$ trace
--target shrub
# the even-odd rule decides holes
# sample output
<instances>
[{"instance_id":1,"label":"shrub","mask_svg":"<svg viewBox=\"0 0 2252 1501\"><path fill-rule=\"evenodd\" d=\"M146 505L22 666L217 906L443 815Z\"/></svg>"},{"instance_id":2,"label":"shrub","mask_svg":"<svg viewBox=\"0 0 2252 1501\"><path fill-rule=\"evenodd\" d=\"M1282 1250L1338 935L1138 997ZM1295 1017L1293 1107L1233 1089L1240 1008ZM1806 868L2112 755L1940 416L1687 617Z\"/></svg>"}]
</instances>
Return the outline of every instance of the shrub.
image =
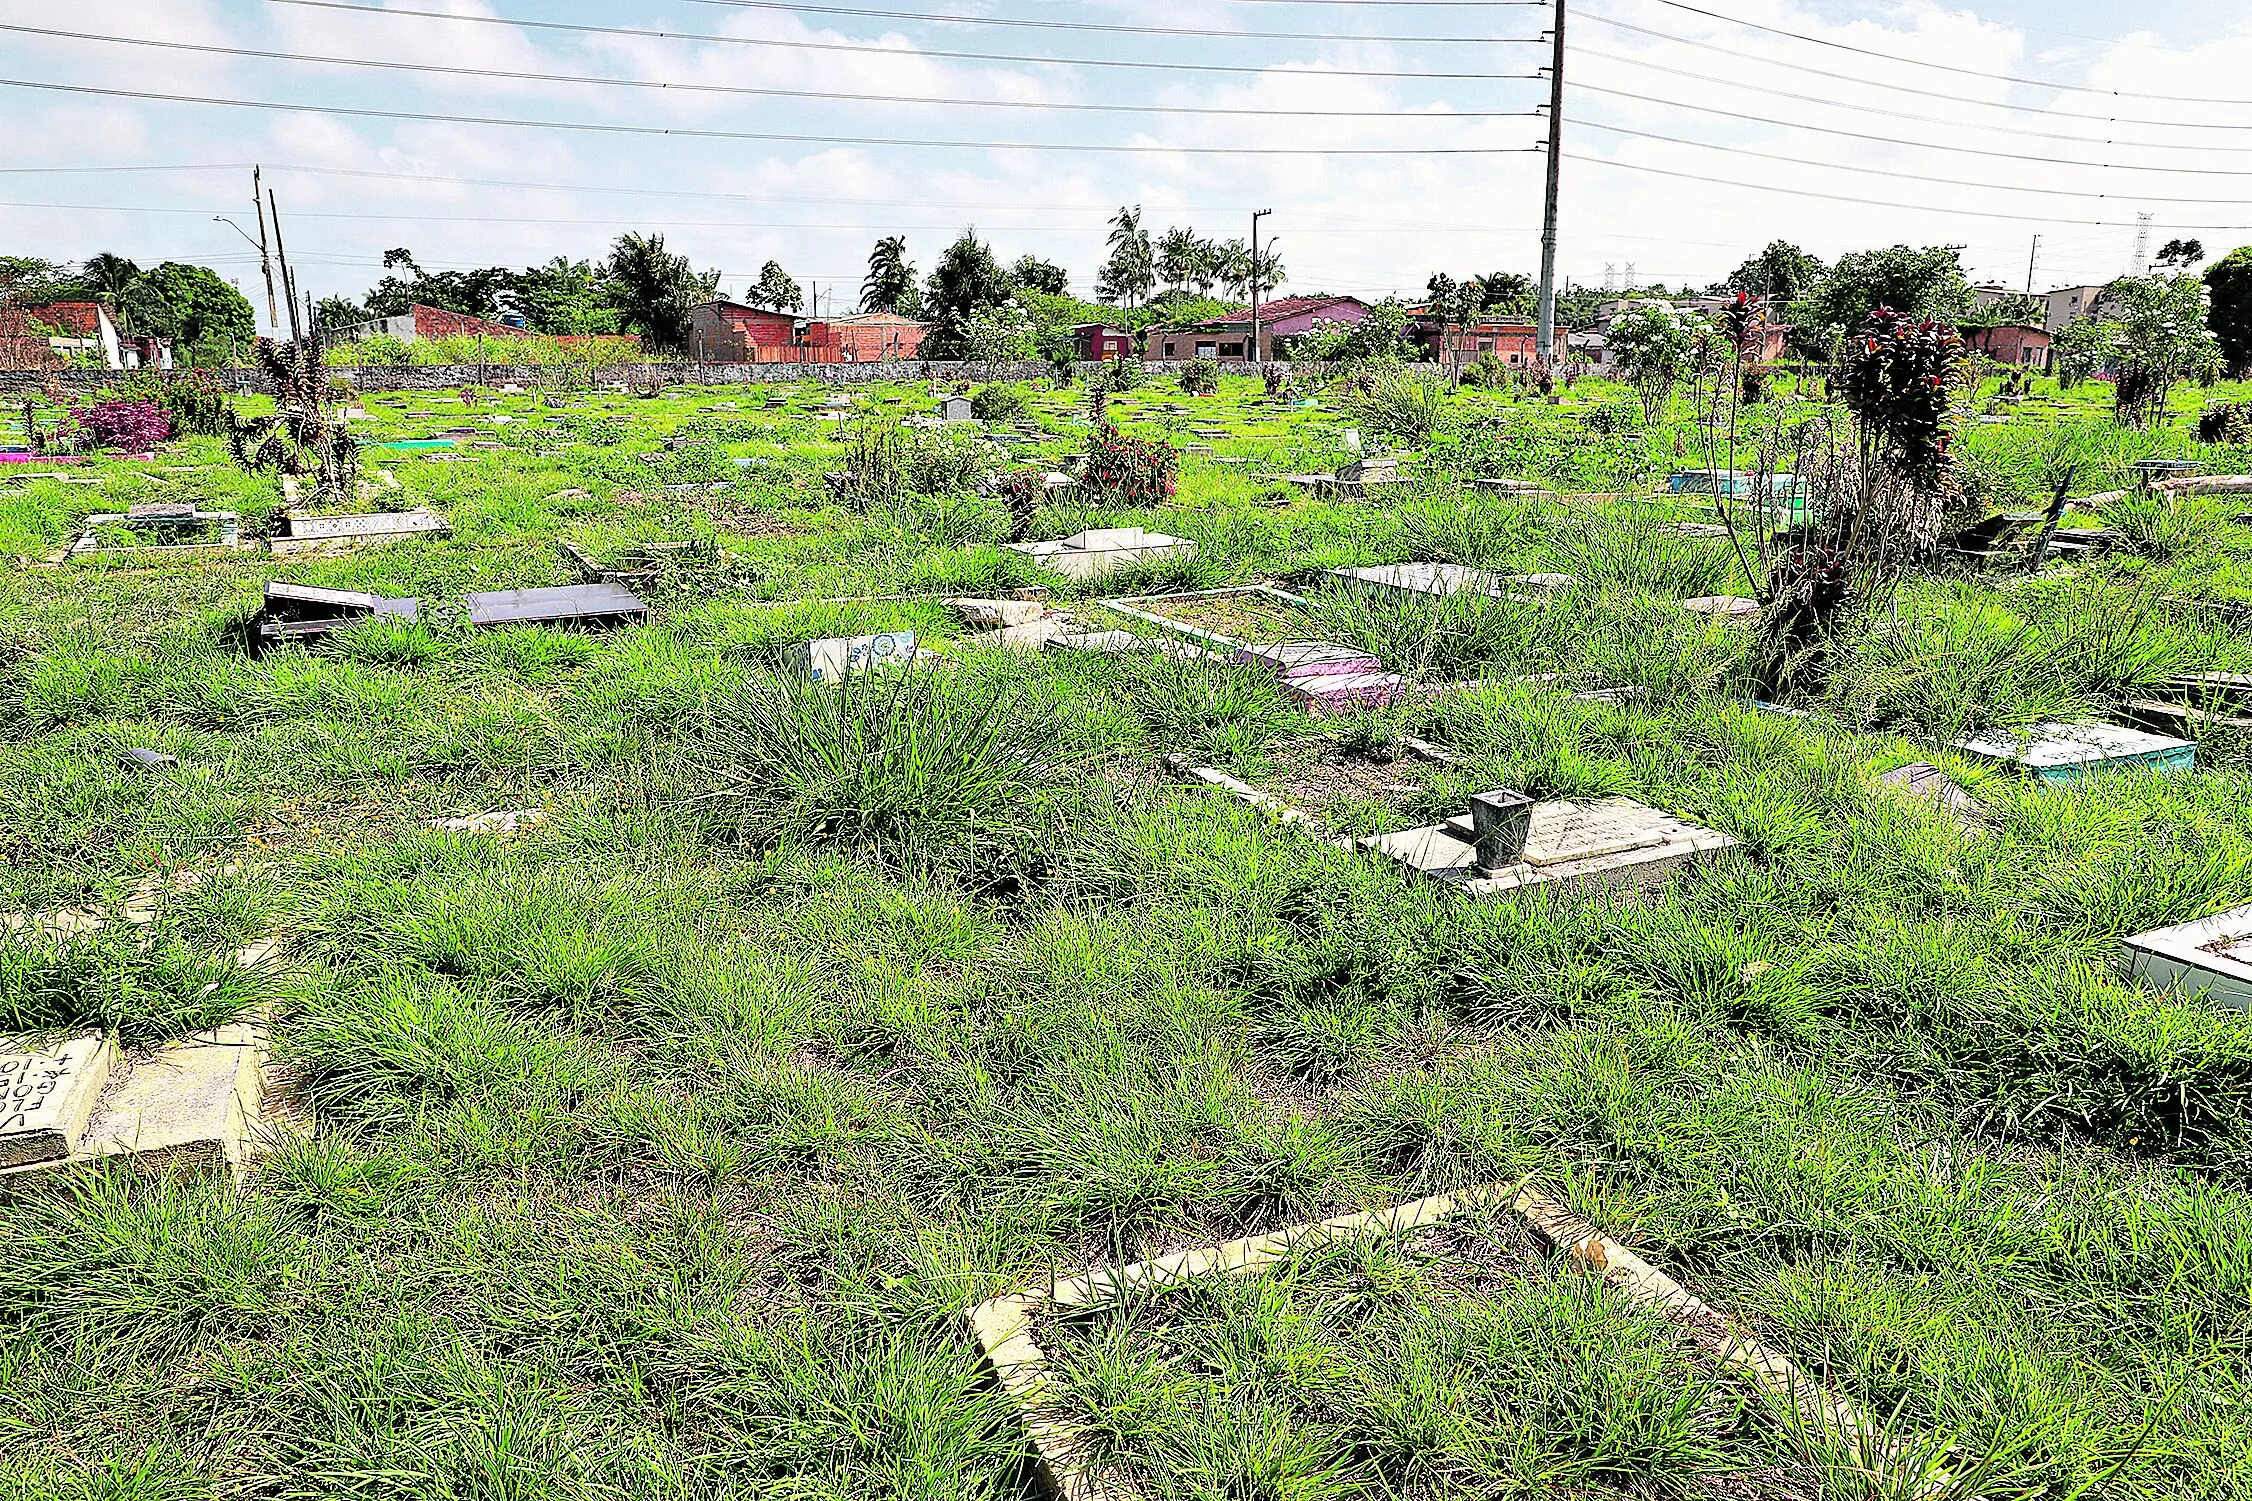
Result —
<instances>
[{"instance_id":1,"label":"shrub","mask_svg":"<svg viewBox=\"0 0 2252 1501\"><path fill-rule=\"evenodd\" d=\"M991 422L1005 421L1025 411L1025 398L1020 388L1012 384L996 382L982 386L973 393L971 400L971 412L979 421Z\"/></svg>"},{"instance_id":2,"label":"shrub","mask_svg":"<svg viewBox=\"0 0 2252 1501\"><path fill-rule=\"evenodd\" d=\"M1081 479L1083 488L1103 503L1128 508L1160 505L1175 494L1178 454L1164 442L1132 437L1107 424L1097 428L1090 438Z\"/></svg>"},{"instance_id":3,"label":"shrub","mask_svg":"<svg viewBox=\"0 0 2252 1501\"><path fill-rule=\"evenodd\" d=\"M1447 422L1447 390L1444 382L1435 376L1416 373L1394 363L1374 366L1347 396L1345 407L1364 427L1384 437L1407 444L1428 443Z\"/></svg>"},{"instance_id":4,"label":"shrub","mask_svg":"<svg viewBox=\"0 0 2252 1501\"><path fill-rule=\"evenodd\" d=\"M987 854L1027 830L1033 799L1063 770L1058 748L1067 738L1053 711L1005 682L977 683L958 672L909 668L822 684L791 677L771 677L748 684L718 710L704 735L694 775L712 789L693 799L737 836L764 847L793 842L860 847L902 865L924 867Z\"/></svg>"},{"instance_id":5,"label":"shrub","mask_svg":"<svg viewBox=\"0 0 2252 1501\"><path fill-rule=\"evenodd\" d=\"M1010 542L1021 542L1029 540L1038 511L1046 501L1047 489L1044 472L1036 469L1012 471L1001 476L996 487L1010 517Z\"/></svg>"},{"instance_id":6,"label":"shrub","mask_svg":"<svg viewBox=\"0 0 2252 1501\"><path fill-rule=\"evenodd\" d=\"M2210 445L2233 444L2252 444L2252 401L2218 402L2206 407L2200 415L2197 434L2199 443Z\"/></svg>"},{"instance_id":7,"label":"shrub","mask_svg":"<svg viewBox=\"0 0 2252 1501\"><path fill-rule=\"evenodd\" d=\"M1179 382L1180 389L1185 396L1210 396L1218 393L1220 382L1219 367L1215 361L1199 359L1184 367L1180 373Z\"/></svg>"},{"instance_id":8,"label":"shrub","mask_svg":"<svg viewBox=\"0 0 2252 1501\"><path fill-rule=\"evenodd\" d=\"M215 436L228 432L228 411L224 395L214 377L205 371L175 372L161 381L155 398L169 420L175 434Z\"/></svg>"},{"instance_id":9,"label":"shrub","mask_svg":"<svg viewBox=\"0 0 2252 1501\"><path fill-rule=\"evenodd\" d=\"M156 402L144 400L118 400L69 409L67 430L75 447L146 453L171 435L171 424L163 409Z\"/></svg>"},{"instance_id":10,"label":"shrub","mask_svg":"<svg viewBox=\"0 0 2252 1501\"><path fill-rule=\"evenodd\" d=\"M1112 392L1126 392L1136 388L1142 383L1143 373L1139 361L1130 359L1118 359L1103 362L1090 380L1091 389Z\"/></svg>"}]
</instances>

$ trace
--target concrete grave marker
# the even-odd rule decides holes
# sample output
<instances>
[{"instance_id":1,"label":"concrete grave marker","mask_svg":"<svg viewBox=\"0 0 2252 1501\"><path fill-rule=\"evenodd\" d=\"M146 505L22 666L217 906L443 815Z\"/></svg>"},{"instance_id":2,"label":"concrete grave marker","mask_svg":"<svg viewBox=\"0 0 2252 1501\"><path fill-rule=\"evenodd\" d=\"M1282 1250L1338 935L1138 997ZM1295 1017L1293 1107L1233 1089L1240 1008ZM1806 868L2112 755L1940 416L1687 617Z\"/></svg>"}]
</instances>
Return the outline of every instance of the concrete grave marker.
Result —
<instances>
[{"instance_id":1,"label":"concrete grave marker","mask_svg":"<svg viewBox=\"0 0 2252 1501\"><path fill-rule=\"evenodd\" d=\"M287 514L287 535L271 539L271 550L279 556L329 547L374 544L414 535L444 536L452 530L444 519L425 509L418 509L402 512L385 512L344 515L317 515L292 511Z\"/></svg>"},{"instance_id":2,"label":"concrete grave marker","mask_svg":"<svg viewBox=\"0 0 2252 1501\"><path fill-rule=\"evenodd\" d=\"M1094 579L1118 570L1142 564L1194 558L1197 546L1193 542L1138 528L1091 529L1059 541L1002 544L1008 549L1025 555L1052 571L1077 580Z\"/></svg>"},{"instance_id":3,"label":"concrete grave marker","mask_svg":"<svg viewBox=\"0 0 2252 1501\"><path fill-rule=\"evenodd\" d=\"M46 1046L0 1045L0 1167L12 1167L66 1158L77 1152L114 1062L114 1050L107 1038L93 1035Z\"/></svg>"},{"instance_id":4,"label":"concrete grave marker","mask_svg":"<svg viewBox=\"0 0 2252 1501\"><path fill-rule=\"evenodd\" d=\"M2186 995L2205 991L2216 1004L2252 1011L2252 907L2246 907L2125 939L2123 960L2130 975L2153 987Z\"/></svg>"},{"instance_id":5,"label":"concrete grave marker","mask_svg":"<svg viewBox=\"0 0 2252 1501\"><path fill-rule=\"evenodd\" d=\"M1628 799L1614 798L1590 804L1543 802L1533 806L1520 863L1489 872L1480 868L1474 817L1466 813L1439 825L1360 839L1359 845L1407 866L1410 870L1455 885L1474 896L1492 896L1547 884L1566 890L1655 888L1684 867L1705 862L1738 842L1729 835L1701 827Z\"/></svg>"},{"instance_id":6,"label":"concrete grave marker","mask_svg":"<svg viewBox=\"0 0 2252 1501\"><path fill-rule=\"evenodd\" d=\"M1958 740L1952 748L1964 754L2006 766L2045 782L2069 782L2105 770L2135 767L2183 770L2194 768L2196 746L2189 741L2110 724L2049 722L2034 726L2023 739L1996 730Z\"/></svg>"},{"instance_id":7,"label":"concrete grave marker","mask_svg":"<svg viewBox=\"0 0 2252 1501\"><path fill-rule=\"evenodd\" d=\"M601 628L642 623L648 618L649 606L624 586L607 583L591 583L568 586L472 593L465 597L473 628L494 628L512 625L570 625Z\"/></svg>"}]
</instances>

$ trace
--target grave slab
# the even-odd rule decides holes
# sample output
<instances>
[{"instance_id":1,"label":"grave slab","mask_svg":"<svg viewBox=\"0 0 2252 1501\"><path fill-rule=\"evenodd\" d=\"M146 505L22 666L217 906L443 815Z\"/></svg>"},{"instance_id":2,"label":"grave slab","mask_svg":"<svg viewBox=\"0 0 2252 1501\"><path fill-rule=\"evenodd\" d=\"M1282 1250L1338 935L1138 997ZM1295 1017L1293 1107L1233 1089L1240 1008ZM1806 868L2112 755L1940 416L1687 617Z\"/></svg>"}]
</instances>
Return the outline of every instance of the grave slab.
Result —
<instances>
[{"instance_id":1,"label":"grave slab","mask_svg":"<svg viewBox=\"0 0 2252 1501\"><path fill-rule=\"evenodd\" d=\"M1880 786L1897 790L1915 800L1926 802L1948 813L1965 829L1976 832L1983 828L1981 809L1974 799L1940 769L1927 763L1911 763L1881 775L1876 779Z\"/></svg>"},{"instance_id":2,"label":"grave slab","mask_svg":"<svg viewBox=\"0 0 2252 1501\"><path fill-rule=\"evenodd\" d=\"M1383 707L1396 701L1407 692L1407 681L1402 675L1378 671L1315 676L1283 680L1286 690L1318 713L1343 713L1362 708Z\"/></svg>"},{"instance_id":3,"label":"grave slab","mask_svg":"<svg viewBox=\"0 0 2252 1501\"><path fill-rule=\"evenodd\" d=\"M1756 600L1733 596L1710 596L1684 599L1680 602L1683 609L1695 613L1730 622L1747 622L1758 619L1762 608Z\"/></svg>"},{"instance_id":4,"label":"grave slab","mask_svg":"<svg viewBox=\"0 0 2252 1501\"><path fill-rule=\"evenodd\" d=\"M1487 571L1456 564L1421 562L1330 570L1329 576L1351 585L1395 593L1445 597L1466 593L1500 596L1506 592L1500 577Z\"/></svg>"},{"instance_id":5,"label":"grave slab","mask_svg":"<svg viewBox=\"0 0 2252 1501\"><path fill-rule=\"evenodd\" d=\"M78 1151L113 1065L115 1050L106 1037L95 1035L44 1045L0 1044L0 1169L67 1158Z\"/></svg>"},{"instance_id":6,"label":"grave slab","mask_svg":"<svg viewBox=\"0 0 2252 1501\"><path fill-rule=\"evenodd\" d=\"M634 624L647 620L649 606L624 586L606 583L588 583L568 586L473 593L466 597L472 627L491 628L522 624L571 625L597 627Z\"/></svg>"},{"instance_id":7,"label":"grave slab","mask_svg":"<svg viewBox=\"0 0 2252 1501\"><path fill-rule=\"evenodd\" d=\"M1008 549L1024 554L1051 571L1076 580L1091 580L1128 567L1156 562L1189 559L1196 555L1196 543L1139 528L1111 528L1085 531L1057 541L1002 544Z\"/></svg>"},{"instance_id":8,"label":"grave slab","mask_svg":"<svg viewBox=\"0 0 2252 1501\"><path fill-rule=\"evenodd\" d=\"M1488 874L1478 871L1468 815L1442 824L1360 839L1361 846L1399 862L1412 871L1459 887L1472 896L1488 897L1544 885L1567 891L1655 888L1682 869L1705 862L1738 843L1732 836L1693 824L1629 799L1617 798L1586 804L1557 801L1535 804L1523 862Z\"/></svg>"},{"instance_id":9,"label":"grave slab","mask_svg":"<svg viewBox=\"0 0 2252 1501\"><path fill-rule=\"evenodd\" d=\"M290 511L287 518L288 533L270 540L270 549L277 555L377 544L412 536L446 536L452 531L449 523L429 510L419 508L411 511L367 513L346 515L314 515Z\"/></svg>"},{"instance_id":10,"label":"grave slab","mask_svg":"<svg viewBox=\"0 0 2252 1501\"><path fill-rule=\"evenodd\" d=\"M2252 907L2246 907L2131 937L2124 941L2123 959L2129 974L2151 987L2184 995L2206 992L2215 1003L2239 1010L2252 1010Z\"/></svg>"},{"instance_id":11,"label":"grave slab","mask_svg":"<svg viewBox=\"0 0 2252 1501\"><path fill-rule=\"evenodd\" d=\"M1373 655L1357 647L1322 641L1290 641L1242 646L1235 651L1235 663L1264 670L1286 685L1312 679L1383 674L1383 663Z\"/></svg>"},{"instance_id":12,"label":"grave slab","mask_svg":"<svg viewBox=\"0 0 2252 1501\"><path fill-rule=\"evenodd\" d=\"M245 1166L252 1150L251 1126L262 1114L265 1044L262 1026L238 1022L170 1044L125 1071L123 1079L106 1095L89 1127L83 1157L129 1157L140 1168L176 1168L236 1174Z\"/></svg>"},{"instance_id":13,"label":"grave slab","mask_svg":"<svg viewBox=\"0 0 2252 1501\"><path fill-rule=\"evenodd\" d=\"M1963 754L2006 766L2042 781L2067 782L2108 770L2138 767L2187 770L2195 766L2195 743L2124 726L2099 723L2074 724L2051 722L2037 725L2021 740L2002 732L1989 732L1956 741L1953 748Z\"/></svg>"}]
</instances>

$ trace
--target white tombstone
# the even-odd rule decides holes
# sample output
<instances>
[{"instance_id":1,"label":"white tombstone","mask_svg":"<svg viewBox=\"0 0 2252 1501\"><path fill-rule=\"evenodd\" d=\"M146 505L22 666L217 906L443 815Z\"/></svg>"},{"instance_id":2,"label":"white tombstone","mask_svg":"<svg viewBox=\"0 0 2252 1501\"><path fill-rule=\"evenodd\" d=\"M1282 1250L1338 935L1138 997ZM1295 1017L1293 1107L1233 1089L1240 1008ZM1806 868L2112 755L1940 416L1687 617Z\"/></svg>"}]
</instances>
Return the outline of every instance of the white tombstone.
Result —
<instances>
[{"instance_id":1,"label":"white tombstone","mask_svg":"<svg viewBox=\"0 0 2252 1501\"><path fill-rule=\"evenodd\" d=\"M917 637L914 631L899 631L849 638L828 638L799 644L790 649L789 662L796 671L816 682L836 682L879 668L913 663L917 652Z\"/></svg>"}]
</instances>

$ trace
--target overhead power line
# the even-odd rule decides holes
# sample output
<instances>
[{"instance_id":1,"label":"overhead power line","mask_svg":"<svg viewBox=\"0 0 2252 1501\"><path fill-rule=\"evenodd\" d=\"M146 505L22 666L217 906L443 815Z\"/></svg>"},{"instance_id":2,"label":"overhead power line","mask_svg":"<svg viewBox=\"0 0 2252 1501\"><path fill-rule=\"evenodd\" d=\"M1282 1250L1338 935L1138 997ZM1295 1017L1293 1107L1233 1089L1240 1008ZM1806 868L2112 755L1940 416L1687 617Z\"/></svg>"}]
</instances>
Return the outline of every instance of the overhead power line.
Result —
<instances>
[{"instance_id":1,"label":"overhead power line","mask_svg":"<svg viewBox=\"0 0 2252 1501\"><path fill-rule=\"evenodd\" d=\"M1719 144L1582 118L1572 123L1611 133L1728 154L1784 163L1831 172L1881 176L1894 179L1973 189L1984 192L1999 191L2049 197L2117 200L2148 203L2252 207L2252 198L2190 198L2084 189L2055 189L1935 176L1864 165L1810 160L1795 155Z\"/></svg>"},{"instance_id":2,"label":"overhead power line","mask_svg":"<svg viewBox=\"0 0 2252 1501\"><path fill-rule=\"evenodd\" d=\"M892 59L921 58L1147 71L1260 76L1275 72L1278 65L1207 63L1066 57L918 47L911 51L873 44L748 37L469 14L353 3L349 0L266 0L266 3L378 17L439 20L455 23L599 36L822 53L858 54ZM1487 70L1458 71L1394 70L1334 67L1327 64L1302 70L1313 77L1473 81L1516 78L1529 75L1496 75Z\"/></svg>"},{"instance_id":3,"label":"overhead power line","mask_svg":"<svg viewBox=\"0 0 2252 1501\"><path fill-rule=\"evenodd\" d=\"M1566 155L1571 161L1746 191L1882 208L1920 211L1952 217L1975 217L2027 223L2108 228L2132 228L2136 221L2061 217L2049 214L2028 214L1997 210L1958 208L1939 208L1927 202L1910 202L1874 199L1858 193L1844 194L1781 186L1754 180L1729 180L1717 184L1712 174L1664 168L1567 150ZM2252 233L2252 224L2198 224L2176 223L2169 228L2224 233Z\"/></svg>"},{"instance_id":4,"label":"overhead power line","mask_svg":"<svg viewBox=\"0 0 2252 1501\"><path fill-rule=\"evenodd\" d=\"M1799 93L1747 82L1740 78L1669 66L1640 58L1574 44L1572 51L1579 55L1775 98L1822 105L1864 114L1915 121L1986 134L1998 133L2090 145L2120 146L2154 150L2235 151L2252 150L2252 146L2185 146L2173 143L2103 139L2077 134L2036 130L2022 126L1936 117L1841 100L1833 96ZM1977 107L2020 111L2048 118L2080 120L2095 124L2146 124L2162 128L2227 130L2240 139L2248 134L2244 126L2208 122L2119 121L2059 113L2040 107L1964 99L1950 92L1912 91ZM1681 105L1679 99L1668 99L1669 104Z\"/></svg>"},{"instance_id":5,"label":"overhead power line","mask_svg":"<svg viewBox=\"0 0 2252 1501\"><path fill-rule=\"evenodd\" d=\"M688 0L692 3L734 9L805 14L839 15L893 22L966 25L1143 36L1177 36L1207 38L1449 45L1528 42L1541 39L1445 35L1404 36L1362 33L1233 30L1212 28L1147 26L1113 23L1038 20L950 13L906 12L822 4L805 4L792 0Z\"/></svg>"},{"instance_id":6,"label":"overhead power line","mask_svg":"<svg viewBox=\"0 0 2252 1501\"><path fill-rule=\"evenodd\" d=\"M1843 73L1675 34L1586 11L1576 12L1579 18L1677 46L1686 46L1756 64L1897 93L1952 100L1962 104L2106 124L2148 125L2179 129L2209 129L2242 132L2245 126L2232 123L2156 120L2145 117L2103 116L2051 110L2041 106L1963 99L1958 91L1926 89L1868 78L1865 74ZM2164 98L2172 102L2230 102L2177 100L2169 96L2130 96Z\"/></svg>"},{"instance_id":7,"label":"overhead power line","mask_svg":"<svg viewBox=\"0 0 2252 1501\"><path fill-rule=\"evenodd\" d=\"M973 99L700 83L477 67L336 56L75 31L0 22L0 31L106 44L275 61L496 80L596 86L673 93L768 97L868 104L1019 109L1159 115L1196 114L1242 117L1413 119L1419 120L1525 118L1531 111L1468 111L1305 109L1026 101L994 98Z\"/></svg>"},{"instance_id":8,"label":"overhead power line","mask_svg":"<svg viewBox=\"0 0 2252 1501\"><path fill-rule=\"evenodd\" d=\"M2252 105L2252 100L2203 97L2122 90L1986 71L1888 53L1731 16L1677 0L1656 0L1657 4L1743 28L1905 66L1918 67L1961 76L2069 92L2180 103Z\"/></svg>"},{"instance_id":9,"label":"overhead power line","mask_svg":"<svg viewBox=\"0 0 2252 1501\"><path fill-rule=\"evenodd\" d=\"M911 137L851 136L819 133L746 131L682 126L645 126L614 122L592 122L381 109L374 107L251 100L7 78L0 78L0 86L87 96L293 113L655 137L766 141L804 144L913 147L962 150L984 149L1131 155L1405 157L1417 156L1499 156L1530 153L1531 147L1332 147L1310 146L1270 147L966 140Z\"/></svg>"},{"instance_id":10,"label":"overhead power line","mask_svg":"<svg viewBox=\"0 0 2252 1501\"><path fill-rule=\"evenodd\" d=\"M1765 124L1863 141L1911 148L2042 164L2177 175L2252 176L2252 168L2165 166L2060 157L2048 154L1997 151L1984 148L1914 140L1735 111L1674 100L1668 106L1740 121ZM1633 92L1571 81L1568 86L1586 92L1639 101L1646 97Z\"/></svg>"}]
</instances>

